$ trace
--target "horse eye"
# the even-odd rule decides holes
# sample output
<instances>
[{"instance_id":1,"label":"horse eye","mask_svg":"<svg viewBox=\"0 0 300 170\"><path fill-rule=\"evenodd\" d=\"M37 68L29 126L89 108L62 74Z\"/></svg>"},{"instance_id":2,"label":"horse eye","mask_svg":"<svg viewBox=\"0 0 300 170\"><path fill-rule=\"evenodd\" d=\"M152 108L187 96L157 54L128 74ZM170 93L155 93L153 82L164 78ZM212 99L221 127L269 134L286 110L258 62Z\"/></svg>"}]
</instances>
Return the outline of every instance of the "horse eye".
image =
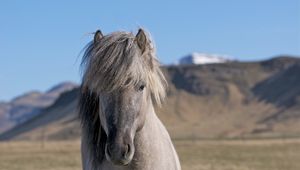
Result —
<instances>
[{"instance_id":1,"label":"horse eye","mask_svg":"<svg viewBox=\"0 0 300 170\"><path fill-rule=\"evenodd\" d=\"M145 87L145 85L141 85L139 88L139 91L143 91L143 90Z\"/></svg>"}]
</instances>

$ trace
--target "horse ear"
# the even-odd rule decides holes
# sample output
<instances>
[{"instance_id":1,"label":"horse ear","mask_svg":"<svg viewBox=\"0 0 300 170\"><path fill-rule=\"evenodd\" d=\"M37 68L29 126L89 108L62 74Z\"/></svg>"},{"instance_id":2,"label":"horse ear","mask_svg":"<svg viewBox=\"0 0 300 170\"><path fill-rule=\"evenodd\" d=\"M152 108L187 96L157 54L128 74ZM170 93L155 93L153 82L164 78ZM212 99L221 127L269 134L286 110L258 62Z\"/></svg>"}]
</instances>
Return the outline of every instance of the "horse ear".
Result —
<instances>
[{"instance_id":1,"label":"horse ear","mask_svg":"<svg viewBox=\"0 0 300 170\"><path fill-rule=\"evenodd\" d=\"M136 41L138 46L142 52L143 53L145 52L147 44L147 38L146 34L144 30L140 28L135 38Z\"/></svg>"},{"instance_id":2,"label":"horse ear","mask_svg":"<svg viewBox=\"0 0 300 170\"><path fill-rule=\"evenodd\" d=\"M102 39L103 35L101 31L99 30L97 30L94 35L94 43L97 43Z\"/></svg>"}]
</instances>

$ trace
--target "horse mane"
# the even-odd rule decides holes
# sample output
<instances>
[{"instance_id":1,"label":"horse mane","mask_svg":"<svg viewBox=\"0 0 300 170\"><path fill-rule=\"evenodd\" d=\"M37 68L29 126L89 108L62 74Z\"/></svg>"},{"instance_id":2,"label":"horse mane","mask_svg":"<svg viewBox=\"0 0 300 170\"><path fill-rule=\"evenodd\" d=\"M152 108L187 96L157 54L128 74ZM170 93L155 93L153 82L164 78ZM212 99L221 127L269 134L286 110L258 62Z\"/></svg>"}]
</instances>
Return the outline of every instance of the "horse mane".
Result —
<instances>
[{"instance_id":1,"label":"horse mane","mask_svg":"<svg viewBox=\"0 0 300 170\"><path fill-rule=\"evenodd\" d=\"M83 85L87 86L92 90L98 93L102 91L108 92L113 91L119 88L138 84L141 80L145 82L148 89L152 96L154 103L161 104L166 94L165 89L166 81L160 69L160 65L155 55L155 48L148 34L147 35L147 41L142 53L142 51L136 42L136 38L132 33L124 32L114 32L103 37L97 42L93 41L88 44L82 60L82 64L81 65L84 70L83 81Z\"/></svg>"},{"instance_id":2,"label":"horse mane","mask_svg":"<svg viewBox=\"0 0 300 170\"><path fill-rule=\"evenodd\" d=\"M102 128L100 124L99 111L99 99L98 95L87 88L88 87L81 86L80 88L79 107L79 118L81 119L82 131L82 135L85 139L86 140L86 144L88 147L88 154L90 154L91 160L91 162L94 168L98 164L104 159L105 153L105 146L107 138L107 137Z\"/></svg>"},{"instance_id":3,"label":"horse mane","mask_svg":"<svg viewBox=\"0 0 300 170\"><path fill-rule=\"evenodd\" d=\"M107 137L102 128L100 123L99 112L99 96L103 91L108 92L132 85L136 85L141 81L146 82L146 88L151 95L153 100L156 104L160 105L165 96L166 92L165 91L166 81L160 69L159 63L155 56L155 48L147 33L146 35L145 33L147 42L144 47L140 47L135 37L132 33L124 32L115 32L100 38L96 38L87 45L82 61L81 65L83 69L83 76L80 90L79 107L79 116L81 120L82 128L82 134L84 135L93 166L95 167L104 160L105 152L105 146ZM145 31L140 29L139 31Z\"/></svg>"}]
</instances>

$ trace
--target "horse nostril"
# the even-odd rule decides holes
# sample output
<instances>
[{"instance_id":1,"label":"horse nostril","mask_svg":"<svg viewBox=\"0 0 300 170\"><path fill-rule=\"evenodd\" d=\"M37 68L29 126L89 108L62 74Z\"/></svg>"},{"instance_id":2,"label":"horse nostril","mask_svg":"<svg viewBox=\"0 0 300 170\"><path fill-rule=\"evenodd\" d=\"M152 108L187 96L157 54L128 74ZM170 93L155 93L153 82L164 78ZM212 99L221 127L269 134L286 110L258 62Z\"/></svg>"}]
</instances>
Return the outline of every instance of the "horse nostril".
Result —
<instances>
[{"instance_id":1,"label":"horse nostril","mask_svg":"<svg viewBox=\"0 0 300 170\"><path fill-rule=\"evenodd\" d=\"M127 158L130 152L130 148L131 149L129 144L125 145L125 148L123 156L125 158Z\"/></svg>"},{"instance_id":2,"label":"horse nostril","mask_svg":"<svg viewBox=\"0 0 300 170\"><path fill-rule=\"evenodd\" d=\"M111 152L110 150L107 146L106 148L106 152L109 157L113 156L111 154Z\"/></svg>"}]
</instances>

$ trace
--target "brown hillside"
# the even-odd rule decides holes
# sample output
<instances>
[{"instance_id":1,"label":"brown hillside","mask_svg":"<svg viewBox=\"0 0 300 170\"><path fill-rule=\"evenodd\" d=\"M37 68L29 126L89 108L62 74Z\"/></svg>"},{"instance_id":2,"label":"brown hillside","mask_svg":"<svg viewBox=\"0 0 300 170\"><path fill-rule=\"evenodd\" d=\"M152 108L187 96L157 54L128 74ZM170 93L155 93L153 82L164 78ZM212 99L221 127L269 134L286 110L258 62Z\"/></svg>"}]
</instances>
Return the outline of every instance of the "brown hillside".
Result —
<instances>
[{"instance_id":1,"label":"brown hillside","mask_svg":"<svg viewBox=\"0 0 300 170\"><path fill-rule=\"evenodd\" d=\"M15 98L8 102L0 102L0 133L1 133L11 128L32 118L40 113L41 109L51 106L60 95L62 93L66 91L68 91L78 86L78 85L75 84L70 82L65 82L57 85L52 88L48 91L43 93L43 92L34 91L28 92Z\"/></svg>"},{"instance_id":2,"label":"brown hillside","mask_svg":"<svg viewBox=\"0 0 300 170\"><path fill-rule=\"evenodd\" d=\"M167 79L169 83L168 98L161 108L157 108L157 113L169 131L172 137L177 139L196 138L261 137L279 137L300 136L300 73L300 61L298 58L284 57L280 57L262 62L238 62L219 64L182 66L171 66L163 68ZM43 113L19 126L1 135L0 139L4 140L11 139L70 139L79 138L80 131L80 127L76 112L76 107L78 88L72 91L65 93L50 107L44 110Z\"/></svg>"}]
</instances>

